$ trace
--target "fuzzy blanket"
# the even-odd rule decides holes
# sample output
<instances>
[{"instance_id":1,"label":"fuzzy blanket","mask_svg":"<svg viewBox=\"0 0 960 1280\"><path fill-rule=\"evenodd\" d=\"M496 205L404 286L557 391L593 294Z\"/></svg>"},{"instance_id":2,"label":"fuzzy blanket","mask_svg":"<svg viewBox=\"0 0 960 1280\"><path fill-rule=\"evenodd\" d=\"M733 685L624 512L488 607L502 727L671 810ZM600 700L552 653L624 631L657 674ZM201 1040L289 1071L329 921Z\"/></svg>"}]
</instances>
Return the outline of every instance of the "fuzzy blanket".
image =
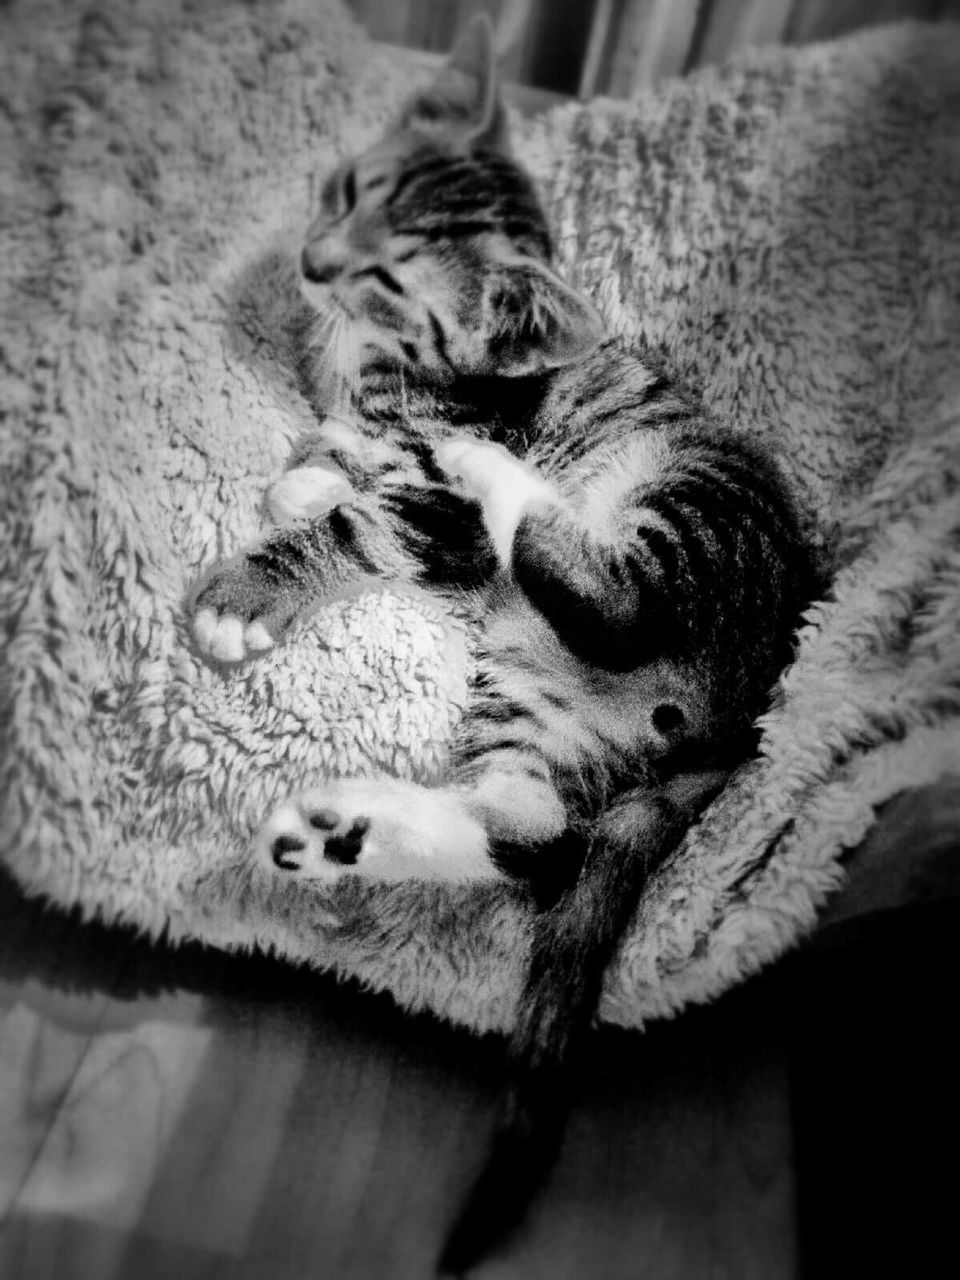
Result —
<instances>
[{"instance_id":1,"label":"fuzzy blanket","mask_svg":"<svg viewBox=\"0 0 960 1280\"><path fill-rule=\"evenodd\" d=\"M525 951L525 908L509 890L341 884L331 891L275 880L251 865L247 841L273 800L326 775L383 769L426 779L436 774L463 704L467 667L464 637L428 597L375 591L326 607L275 653L227 675L204 666L186 644L181 598L201 568L259 534L263 491L310 416L290 370L291 261L308 218L316 174L373 138L413 79L402 54L373 50L334 1L14 0L2 10L3 298L2 558L2 859L26 890L169 939L192 937L223 947L263 947L392 991L399 1002L484 1029L509 1024ZM676 371L701 384L707 399L751 429L779 434L840 551L834 598L814 609L765 726L762 757L742 770L654 882L609 980L602 1016L632 1026L712 996L779 954L807 928L841 876L840 855L865 837L877 806L897 791L960 773L960 87L960 28L894 27L832 45L752 54L631 103L575 105L518 126L517 151L540 180L558 235L562 269L597 300L613 328L666 342Z\"/></svg>"}]
</instances>

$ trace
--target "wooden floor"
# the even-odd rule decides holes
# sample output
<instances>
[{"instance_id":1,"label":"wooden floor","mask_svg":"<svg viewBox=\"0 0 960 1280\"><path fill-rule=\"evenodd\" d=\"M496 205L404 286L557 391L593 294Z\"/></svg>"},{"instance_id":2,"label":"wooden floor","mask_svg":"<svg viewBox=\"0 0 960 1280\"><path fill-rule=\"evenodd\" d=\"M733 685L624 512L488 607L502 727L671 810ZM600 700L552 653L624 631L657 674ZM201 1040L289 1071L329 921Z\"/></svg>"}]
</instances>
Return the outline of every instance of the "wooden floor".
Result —
<instances>
[{"instance_id":1,"label":"wooden floor","mask_svg":"<svg viewBox=\"0 0 960 1280\"><path fill-rule=\"evenodd\" d=\"M237 959L193 947L174 952L43 910L6 881L0 883L0 1272L4 1280L327 1280L426 1280L445 1230L481 1159L498 1072L499 1044L399 1014L389 1002L266 959ZM474 1274L487 1280L772 1280L956 1274L955 1266L923 1263L948 1244L956 1211L956 1113L957 905L952 902L877 917L838 947L822 941L722 1001L641 1034L597 1032L591 1071L556 1176L521 1237Z\"/></svg>"}]
</instances>

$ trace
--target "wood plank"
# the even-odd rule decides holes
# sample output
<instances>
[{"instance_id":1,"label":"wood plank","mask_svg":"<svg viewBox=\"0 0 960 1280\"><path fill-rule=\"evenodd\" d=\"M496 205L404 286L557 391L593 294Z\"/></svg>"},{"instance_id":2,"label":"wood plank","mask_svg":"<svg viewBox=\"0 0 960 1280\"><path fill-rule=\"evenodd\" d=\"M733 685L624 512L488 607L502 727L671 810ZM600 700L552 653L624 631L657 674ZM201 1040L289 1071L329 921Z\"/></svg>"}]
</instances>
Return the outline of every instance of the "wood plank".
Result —
<instances>
[{"instance_id":1,"label":"wood plank","mask_svg":"<svg viewBox=\"0 0 960 1280\"><path fill-rule=\"evenodd\" d=\"M484 1154L501 1059L501 1043L400 1014L390 1003L275 962L219 956L193 946L170 952L136 943L128 933L72 924L73 942L41 915L31 919L33 977L23 975L23 956L5 955L0 928L0 974L22 991L43 986L48 968L71 972L72 992L55 989L43 1018L76 1035L98 998L105 1002L93 1047L57 1121L64 1137L78 1131L80 1162L95 1196L75 1177L63 1195L65 1161L51 1158L0 1241L2 1273L38 1280L264 1280L329 1274L356 1280L418 1280L430 1273L443 1236ZM725 1004L642 1035L603 1031L594 1040L583 1094L557 1174L521 1238L478 1273L489 1279L622 1280L643 1256L658 1258L658 1280L736 1273L723 1260L738 1235L736 1265L763 1255L765 1280L790 1276L789 1181L778 1174L779 1154L790 1149L782 1100L786 1084L763 991L729 1014ZM59 950L54 966L43 955L44 928ZM17 928L15 899L3 923ZM30 1054L13 1057L26 1073Z\"/></svg>"},{"instance_id":2,"label":"wood plank","mask_svg":"<svg viewBox=\"0 0 960 1280\"><path fill-rule=\"evenodd\" d=\"M496 13L495 30L495 46L500 56L522 44L531 28L537 0L501 0ZM475 4L481 0L473 0Z\"/></svg>"},{"instance_id":3,"label":"wood plank","mask_svg":"<svg viewBox=\"0 0 960 1280\"><path fill-rule=\"evenodd\" d=\"M471 16L479 9L489 13L492 5L481 0L448 0L442 4L413 0L410 7L404 43L412 47L445 53L452 48L457 36Z\"/></svg>"},{"instance_id":4,"label":"wood plank","mask_svg":"<svg viewBox=\"0 0 960 1280\"><path fill-rule=\"evenodd\" d=\"M795 0L712 0L706 11L695 59L695 65L721 64L740 49L784 42Z\"/></svg>"},{"instance_id":5,"label":"wood plank","mask_svg":"<svg viewBox=\"0 0 960 1280\"><path fill-rule=\"evenodd\" d=\"M348 8L372 40L406 46L416 0L389 0L388 4L380 0L348 0Z\"/></svg>"},{"instance_id":6,"label":"wood plank","mask_svg":"<svg viewBox=\"0 0 960 1280\"><path fill-rule=\"evenodd\" d=\"M549 90L505 80L502 86L504 100L523 114L534 115L555 106L573 101L569 96ZM414 50L404 50L404 56L409 65L422 70L424 81L442 65L443 56L433 52ZM381 50L388 51L392 46L381 45Z\"/></svg>"},{"instance_id":7,"label":"wood plank","mask_svg":"<svg viewBox=\"0 0 960 1280\"><path fill-rule=\"evenodd\" d=\"M528 83L572 96L576 93L579 82L584 53L589 38L591 11L581 0L537 0L536 8L528 27L529 34L526 45L523 80Z\"/></svg>"},{"instance_id":8,"label":"wood plank","mask_svg":"<svg viewBox=\"0 0 960 1280\"><path fill-rule=\"evenodd\" d=\"M463 1152L484 1142L486 1097L450 1061L450 1052L458 1056L470 1041L427 1023L420 1026L418 1045L400 1028L400 1036L373 1037L359 1025L333 1043L327 1034L318 1032L309 1072L302 1077L295 1108L288 1117L283 1162L261 1204L242 1274L254 1280L276 1265L291 1275L305 1274L322 1257L331 1275L375 1279L416 1280L432 1273L445 1227L470 1174ZM316 1136L309 1145L296 1137L303 1125Z\"/></svg>"},{"instance_id":9,"label":"wood plank","mask_svg":"<svg viewBox=\"0 0 960 1280\"><path fill-rule=\"evenodd\" d=\"M759 986L710 1010L692 1010L680 1023L653 1025L644 1036L606 1029L596 1035L593 1057L555 1177L518 1240L483 1271L484 1280L543 1280L638 1276L638 1260L655 1260L656 1280L691 1280L726 1275L749 1280L791 1280L796 1275L788 1075L782 1032L764 991Z\"/></svg>"},{"instance_id":10,"label":"wood plank","mask_svg":"<svg viewBox=\"0 0 960 1280\"><path fill-rule=\"evenodd\" d=\"M734 1031L729 1022L722 1052L712 1061L715 1085L723 1116L715 1131L714 1171L717 1199L714 1207L712 1248L718 1274L744 1280L787 1280L798 1275L798 1247L795 1214L796 1189L787 1036L782 1019L775 1016L774 1025L761 1032L747 1024L757 1011L757 1003L736 993L730 996L731 1007L738 1002L740 1019Z\"/></svg>"},{"instance_id":11,"label":"wood plank","mask_svg":"<svg viewBox=\"0 0 960 1280\"><path fill-rule=\"evenodd\" d=\"M783 1000L790 1009L790 1045L798 1189L798 1219L804 1275L821 1279L874 1275L939 1276L955 1250L955 1159L960 1127L957 1081L960 1077L960 1049L952 1017L960 974L960 909L955 901L880 916L846 948L808 949L784 969Z\"/></svg>"},{"instance_id":12,"label":"wood plank","mask_svg":"<svg viewBox=\"0 0 960 1280\"><path fill-rule=\"evenodd\" d=\"M9 1217L36 1163L90 1043L90 1037L55 1035L32 1010L18 1002L4 1014L0 1030L0 1133L3 1137L0 1153L0 1224Z\"/></svg>"},{"instance_id":13,"label":"wood plank","mask_svg":"<svg viewBox=\"0 0 960 1280\"><path fill-rule=\"evenodd\" d=\"M595 95L600 79L601 69L612 39L612 33L615 11L615 0L596 0L587 46L582 66L577 96L586 101Z\"/></svg>"},{"instance_id":14,"label":"wood plank","mask_svg":"<svg viewBox=\"0 0 960 1280\"><path fill-rule=\"evenodd\" d=\"M792 10L786 36L789 43L804 43L829 39L863 27L910 18L916 19L935 18L940 8L940 0L800 0Z\"/></svg>"},{"instance_id":15,"label":"wood plank","mask_svg":"<svg viewBox=\"0 0 960 1280\"><path fill-rule=\"evenodd\" d=\"M822 949L843 945L863 929L863 923L878 914L896 912L923 904L960 899L960 783L954 778L937 784L899 794L884 806L866 839L843 859L847 880L827 904L812 945Z\"/></svg>"},{"instance_id":16,"label":"wood plank","mask_svg":"<svg viewBox=\"0 0 960 1280\"><path fill-rule=\"evenodd\" d=\"M36 924L42 908L26 900L7 874L0 872L0 1135L0 1227L5 1223L33 1169L92 1041L94 1031L104 1020L107 1000L101 993L80 997L79 1003L67 1002L67 1015L60 1025L48 1026L47 1011L58 1002L55 986L30 979L29 968L37 942ZM64 942L75 936L76 924L67 917L57 916L50 919L46 935L50 958L44 967L50 984L67 984L71 981L70 958L61 956Z\"/></svg>"},{"instance_id":17,"label":"wood plank","mask_svg":"<svg viewBox=\"0 0 960 1280\"><path fill-rule=\"evenodd\" d=\"M175 1127L169 1131L148 1194L143 1199L138 1228L153 1239L168 1239L191 1249L240 1258L246 1250L250 1229L282 1153L281 1145L297 1087L306 1064L306 1050L298 1037L291 1038L283 1010L264 1009L253 1019L238 1014L229 1030L224 1030L222 1009L213 1010L212 1043L187 1099L179 1109Z\"/></svg>"},{"instance_id":18,"label":"wood plank","mask_svg":"<svg viewBox=\"0 0 960 1280\"><path fill-rule=\"evenodd\" d=\"M682 73L686 65L697 22L699 0L629 0L623 9L616 33L609 77L604 91L619 97L632 98L654 86L664 78Z\"/></svg>"},{"instance_id":19,"label":"wood plank","mask_svg":"<svg viewBox=\"0 0 960 1280\"><path fill-rule=\"evenodd\" d=\"M12 1147L3 1138L36 1120L42 1161L32 1163L0 1241L0 1273L32 1280L263 1280L329 1274L360 1280L417 1280L429 1273L446 1227L482 1158L500 1061L499 1044L401 1014L389 1003L278 963L215 955L195 946L171 952L37 908L12 892L0 899L0 977L6 981L2 1159ZM879 1266L890 1243L942 1238L949 1213L925 1221L949 1147L945 1133L959 1064L946 1010L960 974L956 907L943 928L890 932L872 947L814 948L717 1003L640 1035L604 1030L594 1037L583 1089L556 1175L518 1239L478 1273L488 1280L621 1280L636 1273L637 1259L656 1259L657 1280L692 1280L725 1274L741 1280L794 1280L802 1253L817 1277ZM877 830L891 868L917 844L916 797L903 797L889 808ZM955 867L956 810L925 804L933 815L933 865ZM943 879L922 872L920 901L942 898ZM896 930L910 913L881 911L865 917ZM798 1229L793 1207L798 1178L803 1209ZM801 1126L792 1127L790 1082ZM45 1067L37 1043L53 1045ZM874 1232L878 1205L886 1234Z\"/></svg>"},{"instance_id":20,"label":"wood plank","mask_svg":"<svg viewBox=\"0 0 960 1280\"><path fill-rule=\"evenodd\" d=\"M0 1274L9 1280L136 1280L139 1273L127 1270L125 1259L129 1256L130 1233L65 1216L44 1214L19 1217L7 1224L0 1235ZM140 1258L154 1268L153 1275L163 1275L165 1280L233 1280L230 1261L179 1246L140 1237Z\"/></svg>"},{"instance_id":21,"label":"wood plank","mask_svg":"<svg viewBox=\"0 0 960 1280\"><path fill-rule=\"evenodd\" d=\"M150 1022L135 1030L94 1035L90 1040L10 1210L11 1213L62 1213L115 1228L131 1229L140 1221L143 1205L164 1147L177 1122L209 1044L209 1031ZM48 1023L44 1042L55 1058L72 1055L67 1034L67 1049ZM24 1114L31 1114L32 1084Z\"/></svg>"},{"instance_id":22,"label":"wood plank","mask_svg":"<svg viewBox=\"0 0 960 1280\"><path fill-rule=\"evenodd\" d=\"M499 73L502 81L528 82L533 39L538 7L544 0L503 0L496 19L495 44L497 50Z\"/></svg>"}]
</instances>

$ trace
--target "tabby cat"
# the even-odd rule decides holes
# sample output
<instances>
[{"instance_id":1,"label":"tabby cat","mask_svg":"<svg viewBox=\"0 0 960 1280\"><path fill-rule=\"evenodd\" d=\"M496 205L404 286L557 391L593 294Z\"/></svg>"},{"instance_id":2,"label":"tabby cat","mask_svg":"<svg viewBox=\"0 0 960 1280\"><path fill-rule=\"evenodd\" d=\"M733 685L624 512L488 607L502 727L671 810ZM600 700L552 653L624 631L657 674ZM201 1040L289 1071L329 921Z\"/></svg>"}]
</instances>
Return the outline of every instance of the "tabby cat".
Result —
<instances>
[{"instance_id":1,"label":"tabby cat","mask_svg":"<svg viewBox=\"0 0 960 1280\"><path fill-rule=\"evenodd\" d=\"M508 879L524 885L538 907L490 1163L449 1241L441 1266L462 1271L519 1219L559 1147L567 1104L570 1060L596 1014L604 974L653 868L677 847L688 827L755 742L752 727L790 653L792 633L818 582L801 519L770 451L721 426L669 381L655 356L604 338L595 309L553 273L549 232L530 180L510 158L486 23L471 26L435 84L414 96L385 139L329 178L302 257L302 287L313 317L302 333L301 369L322 413L332 360L352 394L296 451L289 472L270 490L271 507L284 527L204 580L193 601L195 638L202 649L219 660L239 660L270 646L313 599L369 576L486 593L472 697L443 784L430 788L392 779L334 781L290 799L268 818L256 842L260 855L276 874L318 881L358 874L377 878Z\"/></svg>"}]
</instances>

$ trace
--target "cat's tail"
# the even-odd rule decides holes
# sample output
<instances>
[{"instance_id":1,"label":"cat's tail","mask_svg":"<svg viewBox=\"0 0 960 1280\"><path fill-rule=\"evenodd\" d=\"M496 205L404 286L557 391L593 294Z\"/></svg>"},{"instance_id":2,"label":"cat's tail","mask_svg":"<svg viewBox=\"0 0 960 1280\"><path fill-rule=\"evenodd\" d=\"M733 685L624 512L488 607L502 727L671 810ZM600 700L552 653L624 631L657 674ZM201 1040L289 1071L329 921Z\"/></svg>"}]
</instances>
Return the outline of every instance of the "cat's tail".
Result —
<instances>
[{"instance_id":1,"label":"cat's tail","mask_svg":"<svg viewBox=\"0 0 960 1280\"><path fill-rule=\"evenodd\" d=\"M600 1003L604 974L636 909L651 870L679 844L695 811L718 788L714 783L693 789L701 803L690 806L688 795L676 800L664 793L644 789L624 795L602 818L590 838L579 879L554 906L535 917L529 966L508 1051L506 1085L500 1097L491 1150L486 1165L447 1240L439 1264L440 1275L460 1276L500 1243L519 1223L550 1170L560 1148L576 1080L579 1052Z\"/></svg>"}]
</instances>

